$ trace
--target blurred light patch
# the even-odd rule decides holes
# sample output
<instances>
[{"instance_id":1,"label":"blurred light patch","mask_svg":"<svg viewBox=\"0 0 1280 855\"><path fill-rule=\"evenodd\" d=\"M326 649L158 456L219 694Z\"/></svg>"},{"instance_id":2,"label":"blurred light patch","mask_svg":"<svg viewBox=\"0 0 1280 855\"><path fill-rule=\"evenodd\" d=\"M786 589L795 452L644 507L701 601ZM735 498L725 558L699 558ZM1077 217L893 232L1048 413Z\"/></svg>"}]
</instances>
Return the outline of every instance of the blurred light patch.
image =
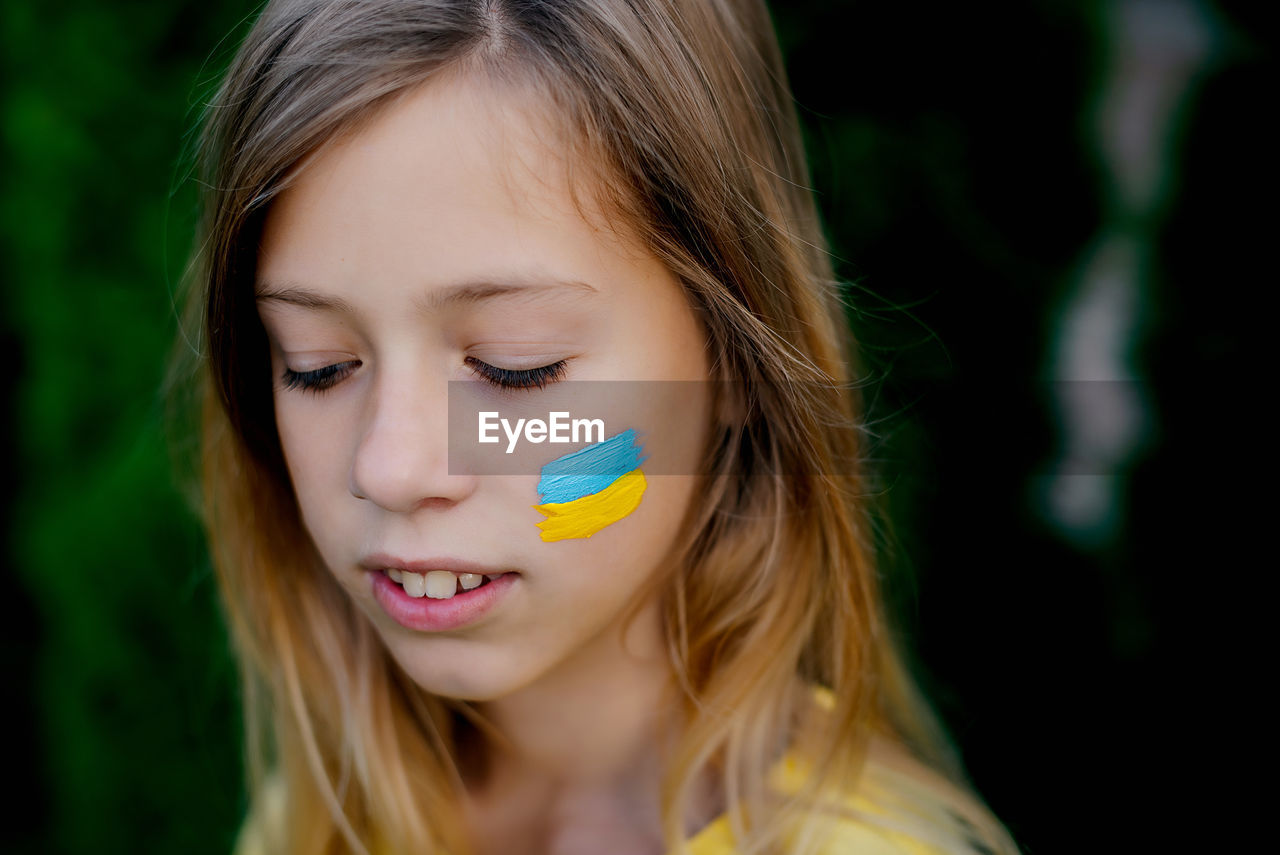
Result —
<instances>
[{"instance_id":1,"label":"blurred light patch","mask_svg":"<svg viewBox=\"0 0 1280 855\"><path fill-rule=\"evenodd\" d=\"M1154 431L1152 408L1143 386L1142 367L1135 355L1141 343L1143 309L1150 296L1146 276L1158 224L1168 207L1176 155L1176 112L1189 94L1196 75L1205 70L1213 41L1211 23L1204 8L1192 0L1124 0L1104 6L1110 54L1098 101L1094 142L1108 177L1107 207L1101 231L1079 266L1081 272L1059 312L1050 344L1048 373L1055 381L1052 401L1062 441L1040 497L1042 514L1064 537L1083 548L1099 548L1114 541L1122 525L1127 468Z\"/></svg>"}]
</instances>

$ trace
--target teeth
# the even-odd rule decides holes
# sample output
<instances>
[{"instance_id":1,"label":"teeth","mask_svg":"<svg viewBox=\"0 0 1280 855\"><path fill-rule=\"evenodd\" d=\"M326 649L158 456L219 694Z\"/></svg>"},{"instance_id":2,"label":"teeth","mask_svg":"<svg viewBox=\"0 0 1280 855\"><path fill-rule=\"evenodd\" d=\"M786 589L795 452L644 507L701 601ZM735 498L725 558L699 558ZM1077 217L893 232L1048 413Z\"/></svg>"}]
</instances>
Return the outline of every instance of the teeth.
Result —
<instances>
[{"instance_id":1,"label":"teeth","mask_svg":"<svg viewBox=\"0 0 1280 855\"><path fill-rule=\"evenodd\" d=\"M426 573L425 580L426 596L437 599L447 599L452 597L456 591L457 585L457 578L453 572L438 570Z\"/></svg>"},{"instance_id":2,"label":"teeth","mask_svg":"<svg viewBox=\"0 0 1280 855\"><path fill-rule=\"evenodd\" d=\"M422 598L426 593L427 589L426 580L422 574L406 571L402 571L402 583L405 590L408 595L415 598Z\"/></svg>"},{"instance_id":3,"label":"teeth","mask_svg":"<svg viewBox=\"0 0 1280 855\"><path fill-rule=\"evenodd\" d=\"M436 599L448 599L453 597L460 585L462 590L471 590L480 586L486 578L492 580L502 577L503 573L489 574L463 573L455 574L449 571L431 571L425 574L389 568L386 572L389 578L402 585L406 593L411 597L418 598L425 596Z\"/></svg>"}]
</instances>

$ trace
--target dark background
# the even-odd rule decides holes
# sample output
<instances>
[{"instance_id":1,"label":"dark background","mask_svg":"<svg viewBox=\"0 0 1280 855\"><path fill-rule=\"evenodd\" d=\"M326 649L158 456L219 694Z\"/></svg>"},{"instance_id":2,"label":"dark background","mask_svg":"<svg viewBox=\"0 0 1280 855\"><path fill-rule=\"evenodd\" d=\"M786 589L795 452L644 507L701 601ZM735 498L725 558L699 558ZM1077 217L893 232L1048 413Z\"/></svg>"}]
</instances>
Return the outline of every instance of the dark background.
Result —
<instances>
[{"instance_id":1,"label":"dark background","mask_svg":"<svg viewBox=\"0 0 1280 855\"><path fill-rule=\"evenodd\" d=\"M927 686L952 730L976 785L1028 853L1141 851L1178 838L1204 801L1191 766L1204 755L1230 680L1207 655L1210 638L1250 600L1242 532L1263 522L1246 482L1256 429L1232 407L1263 390L1245 385L1242 345L1266 340L1255 298L1275 276L1263 263L1274 197L1262 166L1278 147L1258 117L1274 111L1274 15L1262 4L1121 0L905 4L806 0L772 4L806 132L820 202L865 354L882 491L884 564ZM10 767L17 772L0 837L0 852L227 853L244 809L234 677L201 536L175 484L165 441L162 381L176 326L172 298L191 242L195 195L186 160L198 111L255 8L242 1L73 3L3 6L3 304L0 343L4 491L3 646Z\"/></svg>"}]
</instances>

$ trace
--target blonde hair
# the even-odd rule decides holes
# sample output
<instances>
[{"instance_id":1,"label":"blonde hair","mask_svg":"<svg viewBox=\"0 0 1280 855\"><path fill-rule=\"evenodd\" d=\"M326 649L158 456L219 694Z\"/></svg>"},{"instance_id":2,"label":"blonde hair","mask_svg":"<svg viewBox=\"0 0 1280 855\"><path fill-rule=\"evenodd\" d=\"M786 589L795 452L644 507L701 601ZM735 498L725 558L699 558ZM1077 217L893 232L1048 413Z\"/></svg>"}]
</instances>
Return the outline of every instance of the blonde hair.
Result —
<instances>
[{"instance_id":1,"label":"blonde hair","mask_svg":"<svg viewBox=\"0 0 1280 855\"><path fill-rule=\"evenodd\" d=\"M268 774L280 782L282 801L272 852L471 851L459 814L458 733L485 724L469 704L424 693L406 677L323 566L302 524L275 430L265 339L252 301L257 239L271 202L325 143L358 128L389 101L449 69L484 75L495 83L533 86L555 109L574 148L569 162L585 166L606 209L625 219L682 283L712 345L715 375L735 391L718 401L705 500L697 503L652 590L661 591L670 660L683 696L685 722L663 782L664 837L673 850L684 840L683 811L699 773L712 768L724 785L731 825L744 853L810 850L820 838L833 793L876 790L900 809L881 821L958 851L1016 851L1003 830L966 787L888 629L871 548L851 358L840 302L810 190L798 127L768 13L760 0L595 0L530 3L505 0L281 0L267 4L235 57L206 117L201 156L207 206L194 262L192 311L203 328L203 507L226 613L242 667L250 790L258 804ZM767 782L780 750L793 747L812 763L796 793L780 799ZM909 745L923 760L879 760L876 746ZM891 780L896 768L930 796L913 800ZM814 704L812 687L827 690L828 705Z\"/></svg>"}]
</instances>

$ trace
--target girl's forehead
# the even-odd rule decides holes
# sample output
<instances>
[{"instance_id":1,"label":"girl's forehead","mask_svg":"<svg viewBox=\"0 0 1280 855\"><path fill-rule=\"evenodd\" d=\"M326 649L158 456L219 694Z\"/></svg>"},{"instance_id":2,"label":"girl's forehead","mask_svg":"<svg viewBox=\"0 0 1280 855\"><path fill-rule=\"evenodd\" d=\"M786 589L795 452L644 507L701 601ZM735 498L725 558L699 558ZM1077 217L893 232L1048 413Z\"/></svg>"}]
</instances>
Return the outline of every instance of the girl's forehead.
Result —
<instances>
[{"instance_id":1,"label":"girl's forehead","mask_svg":"<svg viewBox=\"0 0 1280 855\"><path fill-rule=\"evenodd\" d=\"M553 195L566 168L561 142L553 137L558 126L538 104L522 104L511 94L475 77L451 75L426 81L389 102L357 127L322 150L309 168L328 175L328 180L358 180L385 195L389 191L479 194L501 184L509 195L537 193Z\"/></svg>"},{"instance_id":2,"label":"girl's forehead","mask_svg":"<svg viewBox=\"0 0 1280 855\"><path fill-rule=\"evenodd\" d=\"M613 301L619 288L669 279L666 269L617 217L605 217L595 201L591 172L572 160L576 146L567 145L555 118L546 118L538 102L473 78L436 79L395 99L362 126L321 149L272 204L259 243L256 289L260 295L285 282L345 303L364 318L398 316L403 308L436 305L436 296L462 284L553 282L584 283Z\"/></svg>"},{"instance_id":3,"label":"girl's forehead","mask_svg":"<svg viewBox=\"0 0 1280 855\"><path fill-rule=\"evenodd\" d=\"M267 263L297 238L306 238L306 255L314 256L315 244L337 249L361 237L373 249L402 252L415 245L424 252L465 247L479 240L532 241L550 227L562 233L552 244L571 245L570 237L586 238L617 251L635 251L639 245L621 217L607 215L599 203L600 169L585 153L556 104L533 88L492 81L475 74L452 73L436 77L396 97L358 127L323 146L299 168L268 214L262 241ZM481 224L488 235L475 234Z\"/></svg>"}]
</instances>

